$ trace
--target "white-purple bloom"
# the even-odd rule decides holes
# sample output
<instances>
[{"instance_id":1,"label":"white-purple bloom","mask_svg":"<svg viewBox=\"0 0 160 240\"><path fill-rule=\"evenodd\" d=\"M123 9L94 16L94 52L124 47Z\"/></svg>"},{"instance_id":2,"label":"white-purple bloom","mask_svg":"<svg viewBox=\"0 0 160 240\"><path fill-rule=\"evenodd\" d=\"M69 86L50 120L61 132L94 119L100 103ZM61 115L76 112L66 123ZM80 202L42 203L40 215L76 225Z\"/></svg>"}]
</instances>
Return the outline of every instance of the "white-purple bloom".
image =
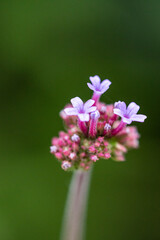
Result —
<instances>
[{"instance_id":1,"label":"white-purple bloom","mask_svg":"<svg viewBox=\"0 0 160 240\"><path fill-rule=\"evenodd\" d=\"M111 130L111 125L107 123L106 123L104 127L104 130L108 131L107 132Z\"/></svg>"},{"instance_id":2,"label":"white-purple bloom","mask_svg":"<svg viewBox=\"0 0 160 240\"><path fill-rule=\"evenodd\" d=\"M98 110L97 110L91 113L91 119L96 120L100 117L100 114Z\"/></svg>"},{"instance_id":3,"label":"white-purple bloom","mask_svg":"<svg viewBox=\"0 0 160 240\"><path fill-rule=\"evenodd\" d=\"M90 79L91 83L87 83L88 87L96 93L96 94L101 95L108 90L111 83L108 79L106 79L101 82L101 80L99 76L97 75L93 76L95 77L90 77Z\"/></svg>"},{"instance_id":4,"label":"white-purple bloom","mask_svg":"<svg viewBox=\"0 0 160 240\"><path fill-rule=\"evenodd\" d=\"M52 153L56 153L58 149L56 146L51 146L50 149L51 154Z\"/></svg>"},{"instance_id":5,"label":"white-purple bloom","mask_svg":"<svg viewBox=\"0 0 160 240\"><path fill-rule=\"evenodd\" d=\"M78 97L76 97L71 99L71 102L73 106L73 108L65 108L64 110L66 114L72 116L72 115L75 116L79 116L77 117L81 120L80 121L84 122L88 122L90 117L89 118L89 113L94 112L96 109L96 107L92 105L96 102L95 101L91 99L89 100L85 103L83 103L83 101Z\"/></svg>"},{"instance_id":6,"label":"white-purple bloom","mask_svg":"<svg viewBox=\"0 0 160 240\"><path fill-rule=\"evenodd\" d=\"M79 142L80 141L80 137L76 134L74 134L73 136L72 134L71 140L74 142Z\"/></svg>"},{"instance_id":7,"label":"white-purple bloom","mask_svg":"<svg viewBox=\"0 0 160 240\"><path fill-rule=\"evenodd\" d=\"M127 108L125 102L124 102L119 101L114 104L114 110L113 110L115 114L121 117L123 122L129 124L131 124L132 121L143 122L145 122L143 121L147 118L146 116L141 114L137 114L137 112L138 112L140 108L136 103L132 102L128 105L128 106Z\"/></svg>"}]
</instances>

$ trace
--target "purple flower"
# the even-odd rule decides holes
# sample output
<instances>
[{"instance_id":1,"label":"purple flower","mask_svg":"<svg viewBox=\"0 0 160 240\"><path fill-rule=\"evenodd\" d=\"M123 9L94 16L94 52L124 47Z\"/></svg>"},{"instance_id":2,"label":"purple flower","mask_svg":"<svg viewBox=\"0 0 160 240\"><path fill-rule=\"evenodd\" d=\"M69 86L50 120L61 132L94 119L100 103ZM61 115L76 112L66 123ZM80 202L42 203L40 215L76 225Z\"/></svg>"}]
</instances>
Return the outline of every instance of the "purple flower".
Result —
<instances>
[{"instance_id":1,"label":"purple flower","mask_svg":"<svg viewBox=\"0 0 160 240\"><path fill-rule=\"evenodd\" d=\"M71 115L78 116L79 120L83 122L88 122L89 120L89 113L94 112L96 109L96 107L92 105L96 102L95 101L91 99L89 100L85 103L83 103L83 101L78 97L76 97L71 99L71 102L73 106L73 108L65 108L64 110L67 115Z\"/></svg>"},{"instance_id":2,"label":"purple flower","mask_svg":"<svg viewBox=\"0 0 160 240\"><path fill-rule=\"evenodd\" d=\"M101 82L101 80L99 76L97 75L93 76L95 77L90 77L90 82L91 80L92 84L88 83L87 84L90 89L94 91L94 93L99 94L97 95L101 95L108 90L111 83L108 79L107 81L107 79Z\"/></svg>"},{"instance_id":3,"label":"purple flower","mask_svg":"<svg viewBox=\"0 0 160 240\"><path fill-rule=\"evenodd\" d=\"M137 114L137 112L138 112L140 108L136 103L132 102L128 105L128 106L127 108L125 102L124 102L119 101L114 104L114 110L113 110L115 114L121 117L123 122L129 124L131 124L132 121L143 122L145 122L143 121L147 118L146 116L141 114Z\"/></svg>"}]
</instances>

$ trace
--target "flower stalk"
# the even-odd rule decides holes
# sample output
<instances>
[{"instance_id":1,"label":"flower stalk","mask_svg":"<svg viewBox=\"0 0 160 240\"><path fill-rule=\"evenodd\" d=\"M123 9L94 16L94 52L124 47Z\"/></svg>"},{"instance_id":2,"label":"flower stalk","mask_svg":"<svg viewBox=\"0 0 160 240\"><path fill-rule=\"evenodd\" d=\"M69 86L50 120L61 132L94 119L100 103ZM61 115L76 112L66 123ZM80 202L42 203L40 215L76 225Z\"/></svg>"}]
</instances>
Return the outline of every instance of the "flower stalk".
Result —
<instances>
[{"instance_id":1,"label":"flower stalk","mask_svg":"<svg viewBox=\"0 0 160 240\"><path fill-rule=\"evenodd\" d=\"M68 196L66 204L64 216L63 223L62 227L61 240L80 240L84 239L85 229L85 222L87 206L87 202L89 189L91 173L92 169L87 170L89 171L79 170L74 171L70 185Z\"/></svg>"}]
</instances>

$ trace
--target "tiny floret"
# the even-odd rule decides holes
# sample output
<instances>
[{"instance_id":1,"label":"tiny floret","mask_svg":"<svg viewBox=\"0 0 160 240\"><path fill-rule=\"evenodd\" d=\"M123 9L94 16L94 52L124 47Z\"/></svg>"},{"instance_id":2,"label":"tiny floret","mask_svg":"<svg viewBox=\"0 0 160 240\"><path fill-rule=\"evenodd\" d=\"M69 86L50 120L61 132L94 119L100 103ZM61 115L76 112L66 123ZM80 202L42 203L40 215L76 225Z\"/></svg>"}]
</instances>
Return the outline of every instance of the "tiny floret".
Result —
<instances>
[{"instance_id":1,"label":"tiny floret","mask_svg":"<svg viewBox=\"0 0 160 240\"><path fill-rule=\"evenodd\" d=\"M77 134L74 134L71 138L72 141L75 142L79 142L80 138Z\"/></svg>"},{"instance_id":2,"label":"tiny floret","mask_svg":"<svg viewBox=\"0 0 160 240\"><path fill-rule=\"evenodd\" d=\"M106 123L104 127L104 128L107 132L111 129L111 125L107 123Z\"/></svg>"},{"instance_id":3,"label":"tiny floret","mask_svg":"<svg viewBox=\"0 0 160 240\"><path fill-rule=\"evenodd\" d=\"M123 102L119 101L114 104L114 110L113 110L115 114L121 117L123 122L127 124L131 124L133 122L131 121L143 122L145 122L143 121L147 118L146 116L141 114L137 114L137 112L138 112L140 108L136 103L132 102L128 105L128 106L127 108L125 102Z\"/></svg>"},{"instance_id":4,"label":"tiny floret","mask_svg":"<svg viewBox=\"0 0 160 240\"><path fill-rule=\"evenodd\" d=\"M100 116L100 114L98 110L97 110L91 113L91 119L98 119Z\"/></svg>"},{"instance_id":5,"label":"tiny floret","mask_svg":"<svg viewBox=\"0 0 160 240\"><path fill-rule=\"evenodd\" d=\"M51 154L52 153L56 153L57 151L57 147L55 146L51 146L50 149Z\"/></svg>"},{"instance_id":6,"label":"tiny floret","mask_svg":"<svg viewBox=\"0 0 160 240\"><path fill-rule=\"evenodd\" d=\"M97 75L93 76L95 77L90 77L90 79L91 83L87 83L88 87L92 90L97 94L101 95L102 94L108 90L111 83L108 79L104 80L101 82L101 80L99 76Z\"/></svg>"},{"instance_id":7,"label":"tiny floret","mask_svg":"<svg viewBox=\"0 0 160 240\"><path fill-rule=\"evenodd\" d=\"M71 163L67 161L63 161L62 164L62 169L66 171L67 170L71 167Z\"/></svg>"},{"instance_id":8,"label":"tiny floret","mask_svg":"<svg viewBox=\"0 0 160 240\"><path fill-rule=\"evenodd\" d=\"M80 121L84 122L88 122L90 118L89 114L92 112L94 112L96 110L96 106L94 106L92 105L96 102L92 99L88 100L86 103L82 103L84 102L78 97L74 97L76 98L72 98L71 101L73 108L65 108L64 110L67 115L72 116L79 116L77 117L81 120Z\"/></svg>"}]
</instances>

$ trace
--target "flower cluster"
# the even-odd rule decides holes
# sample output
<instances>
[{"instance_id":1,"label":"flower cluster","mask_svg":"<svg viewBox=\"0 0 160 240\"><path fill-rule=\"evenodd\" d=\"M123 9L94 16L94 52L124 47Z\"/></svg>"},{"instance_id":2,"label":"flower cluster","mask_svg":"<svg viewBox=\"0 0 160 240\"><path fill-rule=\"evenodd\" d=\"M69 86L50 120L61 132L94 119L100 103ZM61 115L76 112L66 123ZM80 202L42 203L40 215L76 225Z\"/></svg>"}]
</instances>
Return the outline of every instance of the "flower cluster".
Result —
<instances>
[{"instance_id":1,"label":"flower cluster","mask_svg":"<svg viewBox=\"0 0 160 240\"><path fill-rule=\"evenodd\" d=\"M92 164L102 158L107 159L111 158L116 161L125 161L124 155L130 148L137 148L139 144L138 140L139 138L139 134L135 126L126 126L132 123L132 121L144 122L147 116L137 113L140 107L136 103L132 102L127 107L124 101L119 101L112 105L107 105L99 101L101 95L109 89L111 82L107 79L101 82L101 81L98 75L90 78L91 83L87 83L88 87L93 91L93 97L84 103L79 97L72 98L70 103L60 113L61 118L63 119L66 127L66 132L60 132L58 138L54 137L52 140L52 146L50 147L50 151L61 163L62 169L67 170L81 169L88 170Z\"/></svg>"}]
</instances>

